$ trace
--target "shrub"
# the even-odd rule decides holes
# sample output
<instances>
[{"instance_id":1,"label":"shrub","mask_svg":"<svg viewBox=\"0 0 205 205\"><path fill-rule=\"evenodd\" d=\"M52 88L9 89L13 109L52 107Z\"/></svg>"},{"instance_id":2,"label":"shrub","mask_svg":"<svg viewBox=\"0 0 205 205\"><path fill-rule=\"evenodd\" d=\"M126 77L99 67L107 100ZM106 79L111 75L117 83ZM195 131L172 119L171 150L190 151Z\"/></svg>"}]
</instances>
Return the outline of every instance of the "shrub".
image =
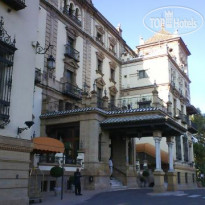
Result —
<instances>
[{"instance_id":1,"label":"shrub","mask_svg":"<svg viewBox=\"0 0 205 205\"><path fill-rule=\"evenodd\" d=\"M57 177L55 178L60 177L63 175L63 168L62 168L58 166L53 166L55 167L52 167L50 171L50 175L53 177Z\"/></svg>"}]
</instances>

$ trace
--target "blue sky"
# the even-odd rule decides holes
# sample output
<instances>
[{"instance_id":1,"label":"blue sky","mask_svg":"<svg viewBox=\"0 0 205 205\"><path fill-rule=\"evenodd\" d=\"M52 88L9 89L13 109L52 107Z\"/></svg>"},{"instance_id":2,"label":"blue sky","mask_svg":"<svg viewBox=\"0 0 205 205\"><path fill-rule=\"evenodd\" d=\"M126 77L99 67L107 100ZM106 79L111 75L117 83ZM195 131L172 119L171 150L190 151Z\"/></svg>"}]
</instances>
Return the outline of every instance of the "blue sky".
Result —
<instances>
[{"instance_id":1,"label":"blue sky","mask_svg":"<svg viewBox=\"0 0 205 205\"><path fill-rule=\"evenodd\" d=\"M129 0L93 0L94 6L116 27L120 22L123 32L123 37L129 46L134 49L139 43L139 37L141 36L145 39L147 39L153 35L153 32L146 29L143 23L143 19L147 13L151 11L160 7L169 6L178 6L185 7L193 9L198 12L205 18L205 8L203 0L190 1L184 0L174 0L170 1L164 0L149 1ZM191 102L194 106L199 108L205 114L205 26L203 25L198 31L182 36L184 41L191 53L188 63L189 69L189 76L192 82L190 86L191 90ZM180 15L185 16L186 11L183 9Z\"/></svg>"}]
</instances>

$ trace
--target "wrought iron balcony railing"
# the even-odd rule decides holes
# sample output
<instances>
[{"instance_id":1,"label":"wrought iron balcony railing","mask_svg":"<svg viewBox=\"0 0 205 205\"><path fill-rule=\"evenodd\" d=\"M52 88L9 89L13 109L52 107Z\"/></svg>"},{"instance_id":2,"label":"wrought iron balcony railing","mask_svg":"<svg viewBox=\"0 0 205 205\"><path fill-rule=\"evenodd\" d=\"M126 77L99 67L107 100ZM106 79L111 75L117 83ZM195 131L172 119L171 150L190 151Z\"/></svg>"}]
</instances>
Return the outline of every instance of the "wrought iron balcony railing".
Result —
<instances>
[{"instance_id":1,"label":"wrought iron balcony railing","mask_svg":"<svg viewBox=\"0 0 205 205\"><path fill-rule=\"evenodd\" d=\"M193 122L190 120L188 122L188 131L192 133L197 133L198 129L197 131L197 125Z\"/></svg>"},{"instance_id":2,"label":"wrought iron balcony railing","mask_svg":"<svg viewBox=\"0 0 205 205\"><path fill-rule=\"evenodd\" d=\"M164 111L167 112L167 108L165 106L165 102L161 101L163 100L159 98L157 98L157 102L153 103L153 96L151 95L147 95L145 96L129 98L123 98L109 101L109 110L117 110L134 109L141 108L156 107L160 108Z\"/></svg>"},{"instance_id":3,"label":"wrought iron balcony railing","mask_svg":"<svg viewBox=\"0 0 205 205\"><path fill-rule=\"evenodd\" d=\"M80 58L80 53L70 45L68 44L66 44L65 47L65 54L63 55L70 57L79 62Z\"/></svg>"},{"instance_id":4,"label":"wrought iron balcony railing","mask_svg":"<svg viewBox=\"0 0 205 205\"><path fill-rule=\"evenodd\" d=\"M0 120L6 121L9 120L9 114L10 102L9 101L1 100L0 98Z\"/></svg>"},{"instance_id":5,"label":"wrought iron balcony railing","mask_svg":"<svg viewBox=\"0 0 205 205\"><path fill-rule=\"evenodd\" d=\"M63 92L64 94L80 100L81 98L82 100L82 89L81 89L78 87L68 82L67 82L63 84Z\"/></svg>"},{"instance_id":6,"label":"wrought iron balcony railing","mask_svg":"<svg viewBox=\"0 0 205 205\"><path fill-rule=\"evenodd\" d=\"M81 89L75 85L71 84L73 83L66 82L64 83L57 81L53 75L49 73L45 72L41 73L40 69L37 69L36 67L35 74L35 84L37 84L40 86L45 86L51 88L60 92L64 94L65 95L69 96L76 99L82 99L82 89Z\"/></svg>"},{"instance_id":7,"label":"wrought iron balcony railing","mask_svg":"<svg viewBox=\"0 0 205 205\"><path fill-rule=\"evenodd\" d=\"M70 18L76 23L80 26L82 25L80 20L74 15L73 16L73 12L72 14L65 6L63 9L63 13Z\"/></svg>"},{"instance_id":8,"label":"wrought iron balcony railing","mask_svg":"<svg viewBox=\"0 0 205 205\"><path fill-rule=\"evenodd\" d=\"M183 114L181 114L181 122L184 124L188 124L188 122L189 120L187 115Z\"/></svg>"},{"instance_id":9,"label":"wrought iron balcony railing","mask_svg":"<svg viewBox=\"0 0 205 205\"><path fill-rule=\"evenodd\" d=\"M1 0L4 2L12 8L16 10L20 10L25 8L26 7L25 0Z\"/></svg>"}]
</instances>

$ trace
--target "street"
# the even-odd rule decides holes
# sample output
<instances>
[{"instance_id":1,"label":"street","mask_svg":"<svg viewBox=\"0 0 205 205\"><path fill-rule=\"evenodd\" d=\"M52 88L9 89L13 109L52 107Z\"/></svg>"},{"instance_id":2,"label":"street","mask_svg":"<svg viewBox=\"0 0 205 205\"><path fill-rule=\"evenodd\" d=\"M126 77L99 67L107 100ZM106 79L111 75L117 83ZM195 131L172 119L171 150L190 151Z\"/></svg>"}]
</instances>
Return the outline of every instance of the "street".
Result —
<instances>
[{"instance_id":1,"label":"street","mask_svg":"<svg viewBox=\"0 0 205 205\"><path fill-rule=\"evenodd\" d=\"M80 205L137 205L135 204L142 205L165 205L163 204L170 205L179 205L183 204L190 205L194 205L205 204L205 191L204 189L198 190L176 191L178 192L171 193L155 194L151 193L151 190L145 189L141 190L137 189L132 189L134 190L128 190L109 192L98 194L96 195L92 198L84 202L79 204Z\"/></svg>"}]
</instances>

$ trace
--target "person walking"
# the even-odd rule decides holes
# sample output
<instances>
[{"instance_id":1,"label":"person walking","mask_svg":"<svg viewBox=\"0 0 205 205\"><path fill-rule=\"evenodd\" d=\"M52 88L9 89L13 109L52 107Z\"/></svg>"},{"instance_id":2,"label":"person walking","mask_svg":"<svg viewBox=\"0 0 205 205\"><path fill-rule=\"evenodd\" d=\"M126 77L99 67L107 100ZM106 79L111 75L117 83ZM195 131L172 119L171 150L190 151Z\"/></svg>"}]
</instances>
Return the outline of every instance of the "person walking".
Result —
<instances>
[{"instance_id":1,"label":"person walking","mask_svg":"<svg viewBox=\"0 0 205 205\"><path fill-rule=\"evenodd\" d=\"M76 172L74 172L74 177L75 191L75 195L82 195L81 192L81 183L80 178L82 177L80 172L78 167L76 170Z\"/></svg>"},{"instance_id":2,"label":"person walking","mask_svg":"<svg viewBox=\"0 0 205 205\"><path fill-rule=\"evenodd\" d=\"M112 179L113 169L113 165L112 158L110 156L109 162L110 176L111 181Z\"/></svg>"}]
</instances>

